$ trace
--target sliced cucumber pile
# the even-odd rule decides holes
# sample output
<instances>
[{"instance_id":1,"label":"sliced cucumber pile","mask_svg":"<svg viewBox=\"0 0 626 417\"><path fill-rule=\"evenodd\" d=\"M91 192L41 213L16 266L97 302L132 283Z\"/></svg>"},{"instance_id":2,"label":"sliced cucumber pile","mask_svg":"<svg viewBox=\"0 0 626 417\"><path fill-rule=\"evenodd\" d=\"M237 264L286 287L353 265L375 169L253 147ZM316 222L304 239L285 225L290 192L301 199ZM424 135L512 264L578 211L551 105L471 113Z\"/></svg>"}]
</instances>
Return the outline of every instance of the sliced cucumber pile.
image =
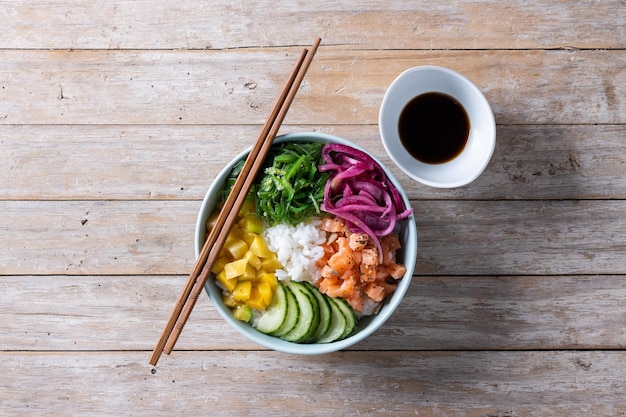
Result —
<instances>
[{"instance_id":1,"label":"sliced cucumber pile","mask_svg":"<svg viewBox=\"0 0 626 417\"><path fill-rule=\"evenodd\" d=\"M257 330L263 333L281 338L294 343L328 343L346 338L354 331L357 321L355 313L345 300L332 298L322 293L314 286L306 282L299 282L291 281L287 283L280 282L273 298L265 313L259 320L256 326Z\"/></svg>"}]
</instances>

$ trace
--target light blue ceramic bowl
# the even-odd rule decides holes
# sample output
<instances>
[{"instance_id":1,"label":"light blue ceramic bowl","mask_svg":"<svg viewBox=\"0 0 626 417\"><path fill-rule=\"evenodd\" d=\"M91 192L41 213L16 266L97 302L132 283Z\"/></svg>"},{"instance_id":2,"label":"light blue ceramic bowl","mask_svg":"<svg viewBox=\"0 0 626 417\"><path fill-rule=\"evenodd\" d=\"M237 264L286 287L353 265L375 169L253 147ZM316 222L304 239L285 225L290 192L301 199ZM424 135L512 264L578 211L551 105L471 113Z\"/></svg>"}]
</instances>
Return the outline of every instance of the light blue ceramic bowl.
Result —
<instances>
[{"instance_id":1,"label":"light blue ceramic bowl","mask_svg":"<svg viewBox=\"0 0 626 417\"><path fill-rule=\"evenodd\" d=\"M400 281L397 289L391 298L387 299L377 315L364 318L360 320L353 334L347 338L339 341L325 344L298 344L260 333L247 323L236 320L232 315L230 309L223 304L220 290L212 279L208 281L205 288L208 295L218 312L232 327L251 340L267 348L278 351L296 354L322 354L345 349L365 339L384 324L400 304L410 284L414 270L417 256L417 231L414 218L411 216L401 222L400 240L402 247L398 254L398 260L406 265L407 270L405 275ZM197 258L206 238L206 223L209 216L213 211L219 200L219 192L236 162L246 157L251 148L236 156L219 174L213 182L204 199L198 216L195 233L195 252ZM364 149L344 139L326 134L304 132L289 134L277 137L273 143L293 141L312 141L328 143L338 143L348 145L366 152ZM411 207L408 198L397 180L377 158L373 157L383 168L389 178L398 189L407 207Z\"/></svg>"}]
</instances>

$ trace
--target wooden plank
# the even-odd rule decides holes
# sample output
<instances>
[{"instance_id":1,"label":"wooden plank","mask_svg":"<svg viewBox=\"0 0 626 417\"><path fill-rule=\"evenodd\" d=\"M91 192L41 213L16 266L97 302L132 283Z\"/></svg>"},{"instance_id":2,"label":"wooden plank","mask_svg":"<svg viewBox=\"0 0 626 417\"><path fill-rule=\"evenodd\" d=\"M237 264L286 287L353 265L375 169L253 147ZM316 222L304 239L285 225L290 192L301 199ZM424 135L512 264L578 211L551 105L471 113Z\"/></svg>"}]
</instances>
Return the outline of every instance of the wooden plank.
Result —
<instances>
[{"instance_id":1,"label":"wooden plank","mask_svg":"<svg viewBox=\"0 0 626 417\"><path fill-rule=\"evenodd\" d=\"M486 49L575 47L580 48L623 48L626 44L624 30L626 19L622 3L617 0L590 3L586 1L538 1L529 3L522 0L506 1L454 1L407 2L399 0L360 4L338 1L326 1L322 4L303 1L273 2L268 0L251 2L212 1L210 5L200 1L172 2L160 4L145 0L124 4L74 3L70 6L64 1L48 1L44 3L14 2L3 1L0 5L0 15L5 17L0 48L88 49L173 49L188 48L211 49L256 47L261 45L278 46L309 43L315 36L320 35L327 44L348 45L354 48L421 49L477 48Z\"/></svg>"},{"instance_id":2,"label":"wooden plank","mask_svg":"<svg viewBox=\"0 0 626 417\"><path fill-rule=\"evenodd\" d=\"M416 273L422 275L516 275L625 274L626 224L623 219L626 200L542 201L420 201L413 201L419 237L419 246ZM0 242L0 273L4 275L57 274L84 275L99 274L188 274L194 261L193 242L195 224L200 203L196 201L0 201L0 208L5 226L4 238Z\"/></svg>"},{"instance_id":3,"label":"wooden plank","mask_svg":"<svg viewBox=\"0 0 626 417\"><path fill-rule=\"evenodd\" d=\"M35 51L10 50L0 51L0 122L7 124L263 124L300 48L209 51ZM482 89L491 104L499 124L623 124L626 119L626 68L626 51L585 50L549 51L356 51L338 47L322 47L315 59L285 121L290 124L377 124L380 103L387 88L396 76L408 68L421 65L440 65L462 72Z\"/></svg>"},{"instance_id":4,"label":"wooden plank","mask_svg":"<svg viewBox=\"0 0 626 417\"><path fill-rule=\"evenodd\" d=\"M623 274L622 264L626 251L626 224L623 220L625 200L605 201L509 201L442 202L444 203L418 201L413 204L417 218L417 226L420 242L416 272L420 274L497 275L524 274Z\"/></svg>"},{"instance_id":5,"label":"wooden plank","mask_svg":"<svg viewBox=\"0 0 626 417\"><path fill-rule=\"evenodd\" d=\"M1 277L0 286L3 294L0 298L0 306L6 310L6 319L10 318L16 321L0 325L6 332L0 342L0 350L47 350L64 351L87 350L131 350L136 349L151 350L156 343L172 311L187 278L183 276L24 276L20 277ZM197 304L176 348L213 346L217 348L234 348L241 347L252 349L259 347L236 335L214 309L208 297L203 296Z\"/></svg>"},{"instance_id":6,"label":"wooden plank","mask_svg":"<svg viewBox=\"0 0 626 417\"><path fill-rule=\"evenodd\" d=\"M466 350L625 349L626 335L624 328L626 285L623 276L453 277L433 277L415 276L402 304L385 325L364 341L349 350L443 351L448 350ZM186 279L182 276L5 276L0 281L0 307L4 317L0 324L0 351L86 351L151 350L157 342ZM207 296L201 296L177 344L177 350L266 350L261 346L249 341L229 326L216 311ZM175 362L179 354L175 352L170 361Z\"/></svg>"},{"instance_id":7,"label":"wooden plank","mask_svg":"<svg viewBox=\"0 0 626 417\"><path fill-rule=\"evenodd\" d=\"M81 201L43 202L16 201L7 203L0 201L0 210L8 227L0 245L0 274L131 274L135 273L142 274L189 274L195 260L193 245L195 222L200 205L198 201L140 202Z\"/></svg>"},{"instance_id":8,"label":"wooden plank","mask_svg":"<svg viewBox=\"0 0 626 417\"><path fill-rule=\"evenodd\" d=\"M202 199L208 187L227 161L252 144L261 127L255 126L208 125L160 126L107 126L24 125L18 126L0 126L0 200L38 200L183 199ZM344 137L364 147L381 159L399 180L411 199L626 199L626 180L622 155L626 154L626 125L545 125L498 125L496 150L490 164L480 178L468 186L455 189L438 189L424 186L410 179L397 168L387 155L380 140L377 125L285 125L281 132L319 131Z\"/></svg>"},{"instance_id":9,"label":"wooden plank","mask_svg":"<svg viewBox=\"0 0 626 417\"><path fill-rule=\"evenodd\" d=\"M199 352L179 353L152 369L145 361L146 352L0 353L0 372L12 378L2 378L0 411L2 415L38 416L42 413L69 416L115 416L131 414L139 416L201 415L209 412L211 416L282 416L286 415L327 416L332 415L403 416L524 416L528 415L555 416L589 415L614 416L626 412L622 399L626 359L625 352L598 351L528 352L439 352L407 353L374 352L350 352L316 356L297 356L266 352Z\"/></svg>"}]
</instances>

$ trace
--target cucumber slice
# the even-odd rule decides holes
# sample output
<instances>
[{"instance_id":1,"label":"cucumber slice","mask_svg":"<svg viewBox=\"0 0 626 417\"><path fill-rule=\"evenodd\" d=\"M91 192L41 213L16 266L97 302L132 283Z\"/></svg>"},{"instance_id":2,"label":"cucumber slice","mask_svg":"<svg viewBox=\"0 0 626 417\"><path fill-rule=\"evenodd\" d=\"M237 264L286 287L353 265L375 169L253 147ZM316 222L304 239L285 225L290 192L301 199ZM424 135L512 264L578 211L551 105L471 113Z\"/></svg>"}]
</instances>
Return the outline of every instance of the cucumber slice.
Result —
<instances>
[{"instance_id":1,"label":"cucumber slice","mask_svg":"<svg viewBox=\"0 0 626 417\"><path fill-rule=\"evenodd\" d=\"M340 339L343 339L349 336L354 330L356 326L357 320L356 316L353 309L348 303L348 302L340 298L335 298L334 300L337 304L339 308L342 312L346 319L346 328Z\"/></svg>"},{"instance_id":2,"label":"cucumber slice","mask_svg":"<svg viewBox=\"0 0 626 417\"><path fill-rule=\"evenodd\" d=\"M311 284L305 281L305 285L310 291L317 299L319 306L319 314L320 318L319 323L316 330L306 342L315 343L327 330L329 326L331 319L331 309L326 295L322 294L318 288Z\"/></svg>"},{"instance_id":3,"label":"cucumber slice","mask_svg":"<svg viewBox=\"0 0 626 417\"><path fill-rule=\"evenodd\" d=\"M329 343L338 340L343 334L347 327L347 321L342 311L334 299L327 296L326 297L331 310L330 320L328 328L317 340L317 343Z\"/></svg>"},{"instance_id":4,"label":"cucumber slice","mask_svg":"<svg viewBox=\"0 0 626 417\"><path fill-rule=\"evenodd\" d=\"M291 342L300 343L310 338L317 328L319 324L319 304L316 297L312 293L303 283L290 281L287 287L291 288L297 300L297 303L300 309L300 316L295 328L283 336L283 339Z\"/></svg>"},{"instance_id":5,"label":"cucumber slice","mask_svg":"<svg viewBox=\"0 0 626 417\"><path fill-rule=\"evenodd\" d=\"M280 327L275 331L271 333L271 335L279 337L283 336L294 329L299 319L300 313L300 309L296 298L292 290L281 282L280 285L282 285L285 292L286 298L287 310L285 319Z\"/></svg>"},{"instance_id":6,"label":"cucumber slice","mask_svg":"<svg viewBox=\"0 0 626 417\"><path fill-rule=\"evenodd\" d=\"M287 294L284 286L281 281L276 289L271 302L264 313L260 318L257 324L256 329L260 332L267 334L277 331L285 321L287 317L288 309Z\"/></svg>"}]
</instances>

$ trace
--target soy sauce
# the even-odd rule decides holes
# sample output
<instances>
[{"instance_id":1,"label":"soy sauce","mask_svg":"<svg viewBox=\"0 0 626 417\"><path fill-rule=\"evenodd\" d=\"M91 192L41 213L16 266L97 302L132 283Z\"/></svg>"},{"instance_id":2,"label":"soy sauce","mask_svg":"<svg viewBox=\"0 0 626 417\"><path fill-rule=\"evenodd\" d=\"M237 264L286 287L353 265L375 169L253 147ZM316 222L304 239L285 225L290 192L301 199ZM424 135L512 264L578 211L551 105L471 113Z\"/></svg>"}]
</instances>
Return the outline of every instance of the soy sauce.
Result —
<instances>
[{"instance_id":1,"label":"soy sauce","mask_svg":"<svg viewBox=\"0 0 626 417\"><path fill-rule=\"evenodd\" d=\"M422 162L432 164L439 164L447 162L458 156L463 150L467 143L470 126L469 118L466 111L457 100L446 94L435 92L431 92L417 96L407 103L400 115L398 126L398 130L401 143L413 157Z\"/></svg>"}]
</instances>

